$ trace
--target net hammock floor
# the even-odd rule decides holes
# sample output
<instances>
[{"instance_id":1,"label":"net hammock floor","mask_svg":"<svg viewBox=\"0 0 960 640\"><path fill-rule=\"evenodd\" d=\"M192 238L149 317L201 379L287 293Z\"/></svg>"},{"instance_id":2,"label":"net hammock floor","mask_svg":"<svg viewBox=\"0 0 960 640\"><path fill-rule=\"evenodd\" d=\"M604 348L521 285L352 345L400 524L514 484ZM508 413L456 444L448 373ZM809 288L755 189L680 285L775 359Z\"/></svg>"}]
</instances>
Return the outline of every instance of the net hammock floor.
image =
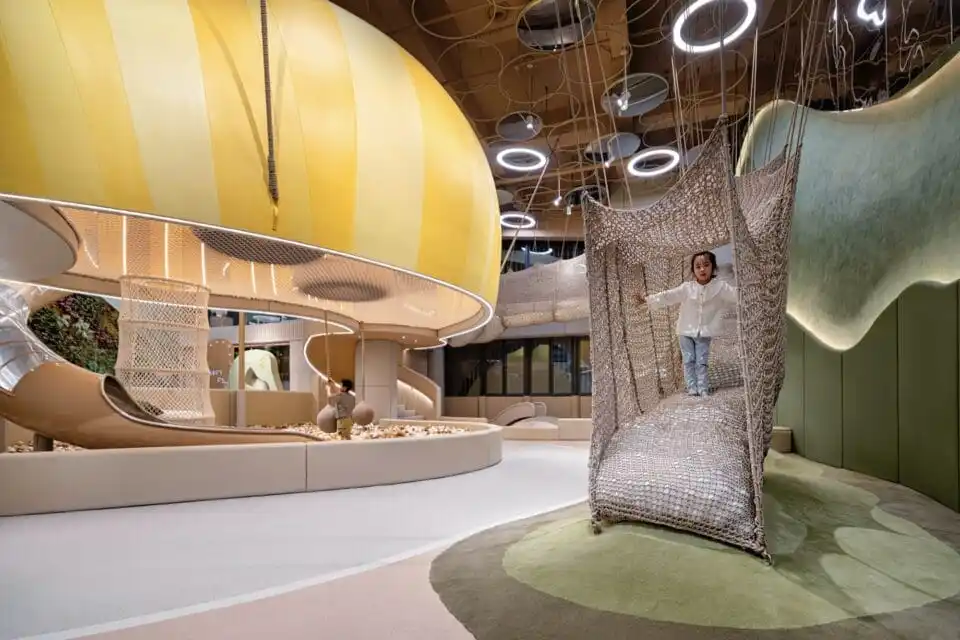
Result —
<instances>
[{"instance_id":1,"label":"net hammock floor","mask_svg":"<svg viewBox=\"0 0 960 640\"><path fill-rule=\"evenodd\" d=\"M687 531L739 547L768 559L762 513L763 464L772 435L774 407L784 378L785 318L788 249L799 153L782 153L765 167L745 176L734 177L725 121L721 120L703 147L700 157L660 201L642 210L616 210L591 201L585 209L587 275L589 279L594 430L591 442L589 498L594 529L599 532L601 522L641 521ZM725 313L720 334L712 340L709 368L711 395L705 398L686 396L676 328L677 308L649 310L642 297L678 286L688 277L691 255L729 243L734 251L735 274L720 274L737 284L737 304Z\"/></svg>"},{"instance_id":2,"label":"net hammock floor","mask_svg":"<svg viewBox=\"0 0 960 640\"><path fill-rule=\"evenodd\" d=\"M752 537L754 519L748 444L746 436L744 399L742 386L720 390L704 400L678 393L666 398L653 409L617 429L610 440L596 471L596 485L605 489L597 494L593 508L609 522L639 520L665 526L675 526L678 516L686 515L697 523L698 533L733 544Z\"/></svg>"}]
</instances>

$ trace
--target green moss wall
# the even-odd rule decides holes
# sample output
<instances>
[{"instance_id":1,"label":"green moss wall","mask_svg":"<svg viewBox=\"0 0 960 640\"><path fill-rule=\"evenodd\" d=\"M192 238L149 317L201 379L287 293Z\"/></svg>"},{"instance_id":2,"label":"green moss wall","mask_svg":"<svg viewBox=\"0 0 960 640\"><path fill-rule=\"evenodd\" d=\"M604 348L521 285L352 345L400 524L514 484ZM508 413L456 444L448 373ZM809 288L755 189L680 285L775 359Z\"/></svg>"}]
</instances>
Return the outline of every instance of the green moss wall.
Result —
<instances>
[{"instance_id":1,"label":"green moss wall","mask_svg":"<svg viewBox=\"0 0 960 640\"><path fill-rule=\"evenodd\" d=\"M893 481L916 490L956 510L960 508L960 302L960 283L947 286L915 285L908 289L878 318L862 341L843 354L826 348L793 322L789 322L786 377L777 407L777 423L793 429L795 451L810 459Z\"/></svg>"}]
</instances>

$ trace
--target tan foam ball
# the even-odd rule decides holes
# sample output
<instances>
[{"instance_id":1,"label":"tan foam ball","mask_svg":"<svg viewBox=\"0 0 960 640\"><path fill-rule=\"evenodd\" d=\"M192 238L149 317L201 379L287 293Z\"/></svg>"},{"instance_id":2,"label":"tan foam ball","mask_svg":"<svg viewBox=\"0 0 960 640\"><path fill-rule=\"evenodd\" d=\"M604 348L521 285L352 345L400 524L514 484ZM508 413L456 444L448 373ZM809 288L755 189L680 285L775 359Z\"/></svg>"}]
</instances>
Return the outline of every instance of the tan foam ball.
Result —
<instances>
[{"instance_id":1,"label":"tan foam ball","mask_svg":"<svg viewBox=\"0 0 960 640\"><path fill-rule=\"evenodd\" d=\"M357 404L352 413L353 422L360 426L365 426L369 425L374 421L375 415L374 409L368 404L364 402L361 402Z\"/></svg>"},{"instance_id":2,"label":"tan foam ball","mask_svg":"<svg viewBox=\"0 0 960 640\"><path fill-rule=\"evenodd\" d=\"M336 408L330 405L326 405L318 412L316 419L316 423L324 433L334 433L337 428L337 415Z\"/></svg>"}]
</instances>

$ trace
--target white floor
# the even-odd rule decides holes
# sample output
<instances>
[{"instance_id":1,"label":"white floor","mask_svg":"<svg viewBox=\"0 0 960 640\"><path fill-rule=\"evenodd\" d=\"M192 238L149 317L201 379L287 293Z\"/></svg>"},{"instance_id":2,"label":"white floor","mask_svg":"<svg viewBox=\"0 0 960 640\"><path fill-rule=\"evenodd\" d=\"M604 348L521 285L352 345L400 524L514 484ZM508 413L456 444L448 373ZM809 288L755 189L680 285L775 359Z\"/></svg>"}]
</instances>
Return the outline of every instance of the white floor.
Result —
<instances>
[{"instance_id":1,"label":"white floor","mask_svg":"<svg viewBox=\"0 0 960 640\"><path fill-rule=\"evenodd\" d=\"M585 499L587 484L587 449L544 443L505 442L503 463L476 473L425 482L352 490L0 519L0 640L64 631L164 612L312 580L429 547L507 521L522 518ZM72 633L55 637L77 637Z\"/></svg>"}]
</instances>

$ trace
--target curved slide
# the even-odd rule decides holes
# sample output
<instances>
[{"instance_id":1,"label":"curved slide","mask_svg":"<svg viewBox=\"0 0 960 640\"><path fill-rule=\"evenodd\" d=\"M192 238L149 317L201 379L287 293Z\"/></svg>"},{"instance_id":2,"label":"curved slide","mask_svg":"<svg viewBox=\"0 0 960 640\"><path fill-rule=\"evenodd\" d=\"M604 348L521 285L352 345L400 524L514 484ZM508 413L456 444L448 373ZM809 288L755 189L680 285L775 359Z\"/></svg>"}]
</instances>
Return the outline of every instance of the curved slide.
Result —
<instances>
[{"instance_id":1,"label":"curved slide","mask_svg":"<svg viewBox=\"0 0 960 640\"><path fill-rule=\"evenodd\" d=\"M66 362L43 344L28 328L27 321L31 305L38 307L50 302L61 294L36 287L27 287L20 291L6 285L0 285L0 415L23 427L54 439L86 448L114 448L300 442L318 440L308 435L285 430L182 426L164 422L141 408L115 378L96 374Z\"/></svg>"}]
</instances>

